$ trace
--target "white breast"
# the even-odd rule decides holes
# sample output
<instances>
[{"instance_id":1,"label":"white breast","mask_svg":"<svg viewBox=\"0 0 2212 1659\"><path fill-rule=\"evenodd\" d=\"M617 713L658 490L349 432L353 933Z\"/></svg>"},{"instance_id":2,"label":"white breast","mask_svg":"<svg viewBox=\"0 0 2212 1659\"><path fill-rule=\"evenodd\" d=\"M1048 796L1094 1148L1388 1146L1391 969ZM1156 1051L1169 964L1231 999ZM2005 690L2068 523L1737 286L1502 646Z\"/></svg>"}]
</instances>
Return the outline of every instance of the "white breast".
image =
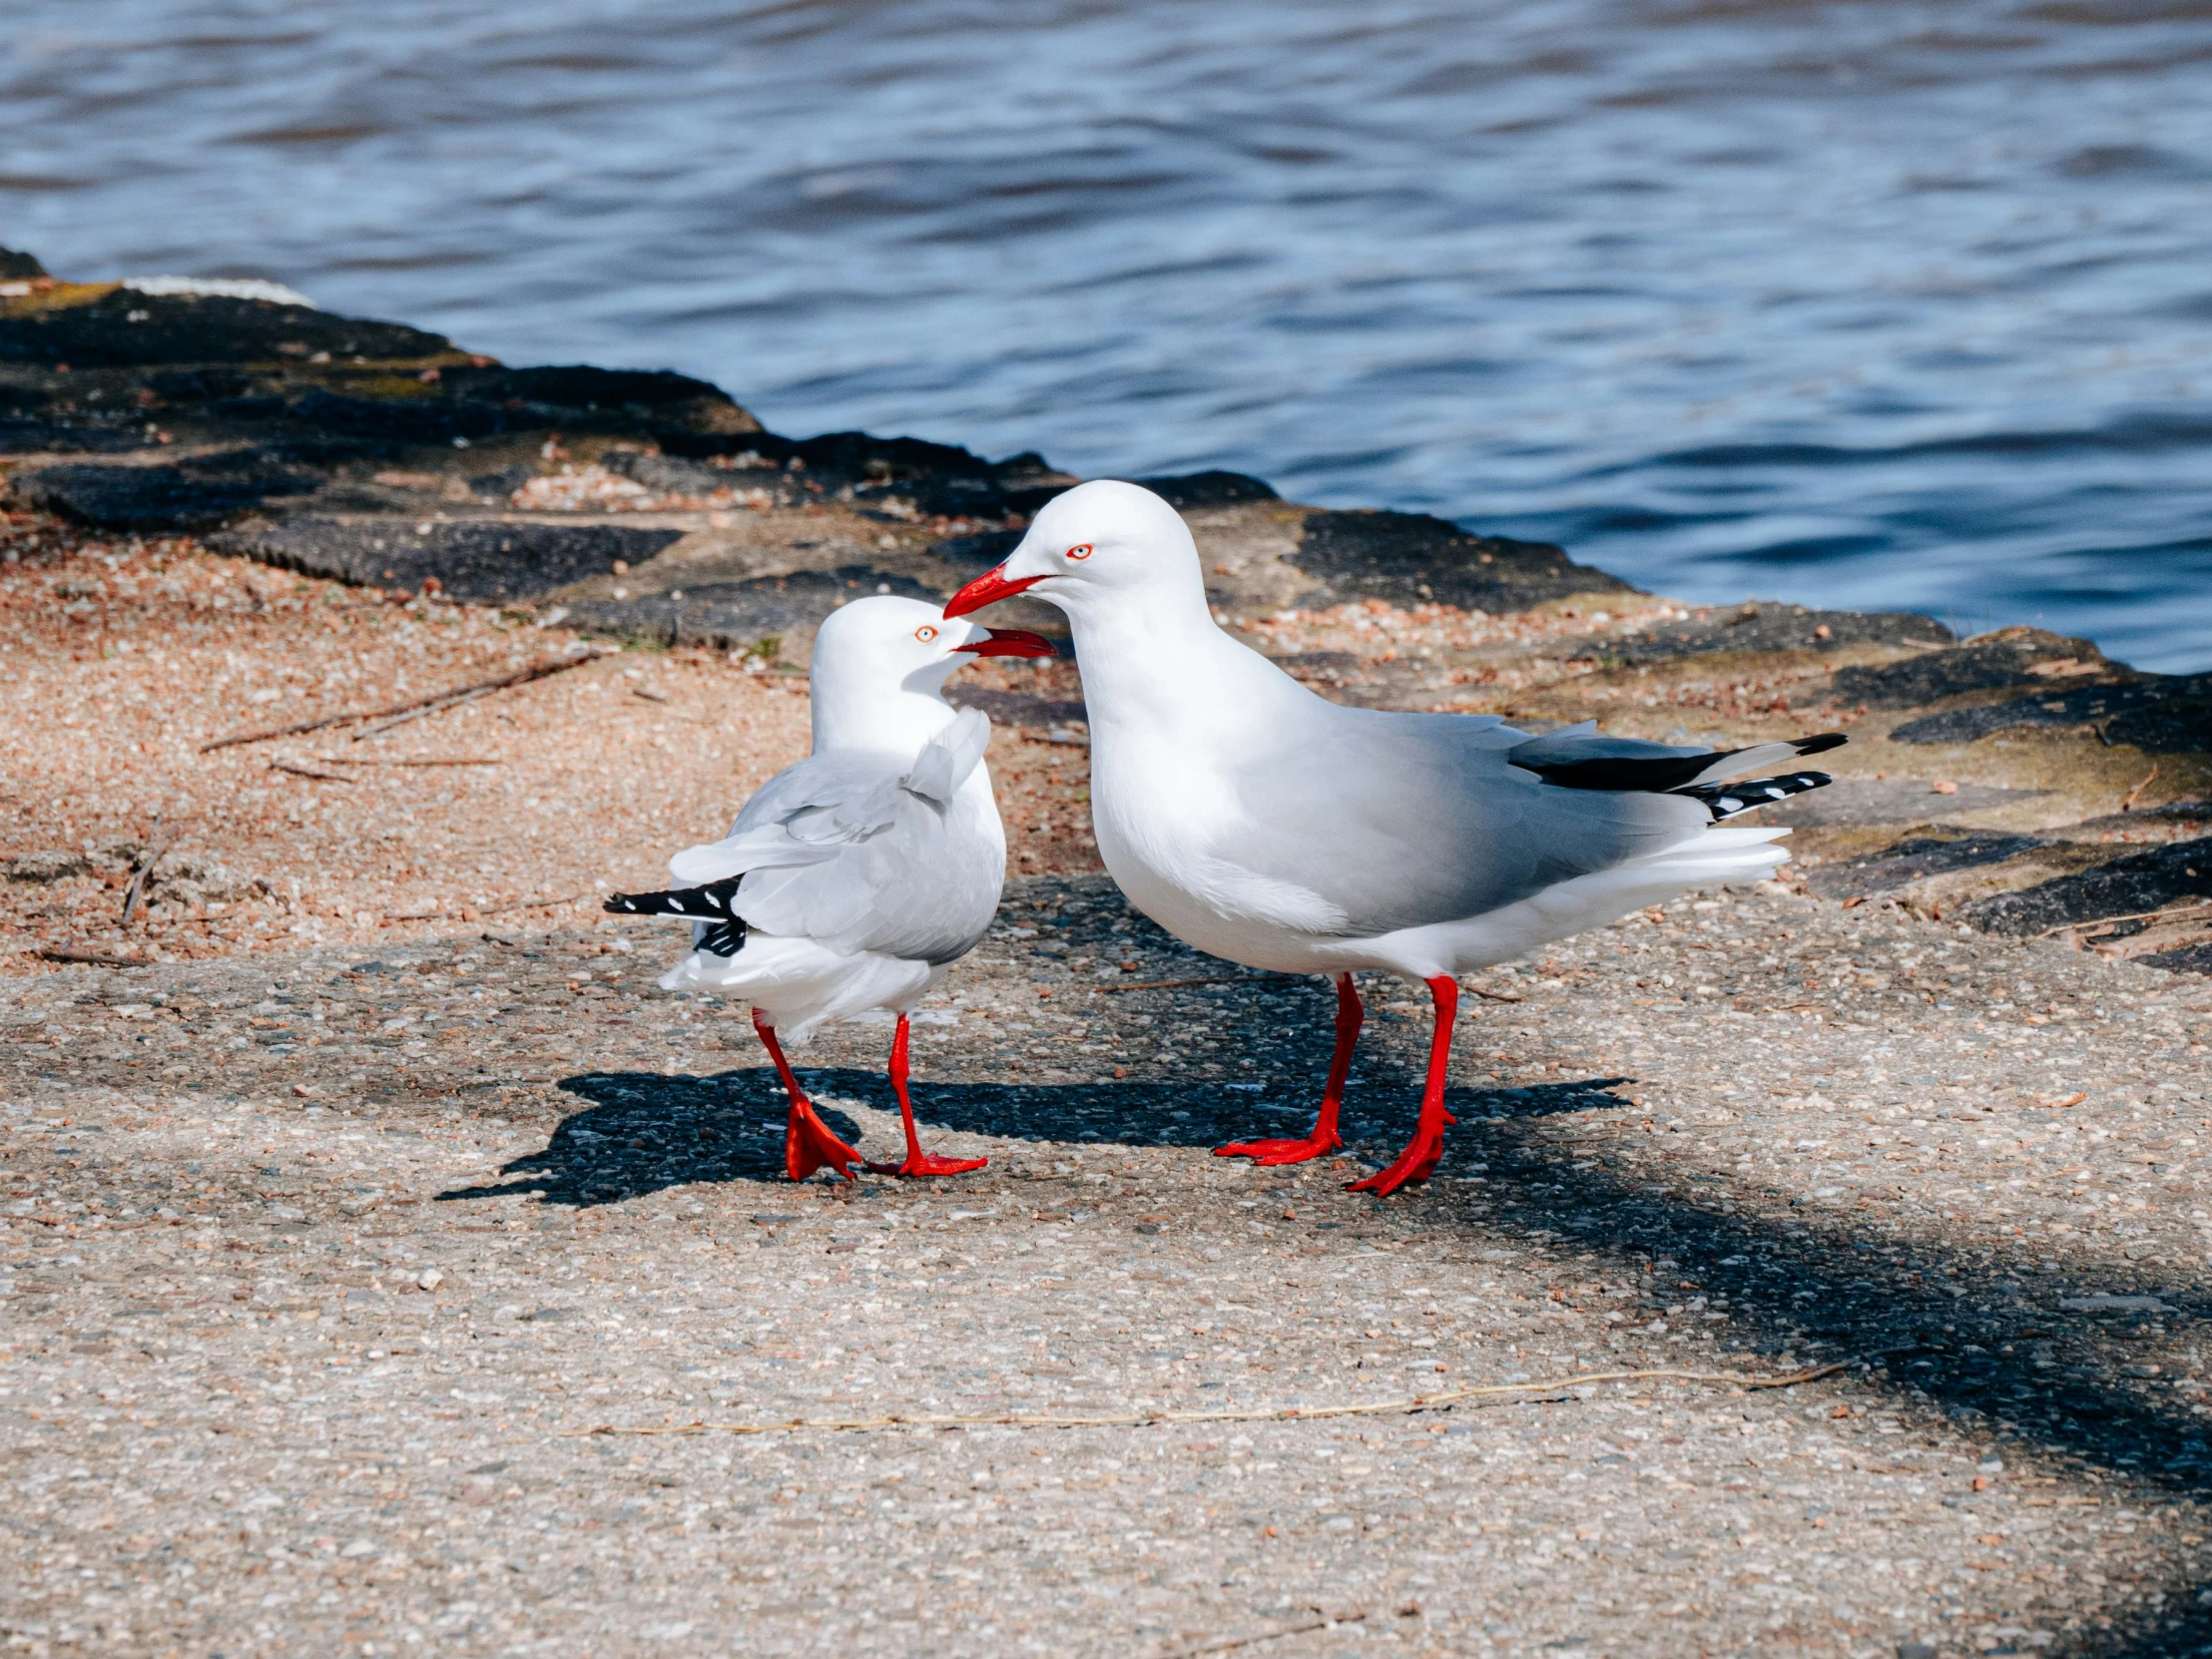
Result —
<instances>
[{"instance_id":1,"label":"white breast","mask_svg":"<svg viewBox=\"0 0 2212 1659\"><path fill-rule=\"evenodd\" d=\"M1102 861L1132 902L1161 926L1207 952L1241 963L1292 972L1319 971L1315 946L1344 925L1344 913L1318 895L1240 864L1235 852L1250 818L1220 769L1206 766L1190 746L1108 736L1094 731L1092 787L1095 825Z\"/></svg>"}]
</instances>

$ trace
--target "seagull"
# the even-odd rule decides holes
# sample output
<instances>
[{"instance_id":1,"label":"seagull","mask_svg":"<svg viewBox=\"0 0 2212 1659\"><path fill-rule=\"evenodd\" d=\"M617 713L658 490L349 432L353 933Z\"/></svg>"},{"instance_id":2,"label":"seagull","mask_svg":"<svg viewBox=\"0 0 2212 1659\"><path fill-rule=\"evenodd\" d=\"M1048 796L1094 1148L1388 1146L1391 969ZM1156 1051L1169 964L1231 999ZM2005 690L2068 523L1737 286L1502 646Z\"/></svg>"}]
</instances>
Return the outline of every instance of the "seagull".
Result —
<instances>
[{"instance_id":1,"label":"seagull","mask_svg":"<svg viewBox=\"0 0 2212 1659\"><path fill-rule=\"evenodd\" d=\"M884 1007L898 1016L887 1071L901 1111L907 1150L902 1164L865 1164L872 1173L946 1176L982 1167L988 1160L937 1158L920 1148L907 1087L910 1009L984 934L1001 898L1007 848L983 755L990 731L987 715L947 705L940 692L951 672L979 657L1050 658L1054 648L1040 635L945 619L934 606L901 597L869 596L835 610L816 635L811 673L813 740L810 756L775 776L747 802L726 838L679 852L669 861L676 888L607 898L608 913L678 916L693 921L693 950L658 982L663 989L715 988L750 1000L755 1027L788 1092L786 1169L796 1182L827 1166L847 1181L860 1155L822 1121L787 1061L778 1031L802 1044L824 1023Z\"/></svg>"},{"instance_id":2,"label":"seagull","mask_svg":"<svg viewBox=\"0 0 2212 1659\"><path fill-rule=\"evenodd\" d=\"M1092 812L1102 861L1137 909L1204 951L1259 969L1333 977L1338 993L1336 1048L1317 1123L1309 1137L1225 1145L1218 1153L1276 1165L1325 1156L1342 1146L1336 1118L1364 1014L1351 974L1378 970L1426 983L1435 1015L1417 1129L1397 1160L1351 1187L1385 1195L1433 1174L1450 1117L1443 1100L1460 973L1502 962L1694 887L1762 878L1787 860L1780 828L1714 828L1736 814L1831 782L1817 771L1724 782L1845 744L1839 733L1721 752L1600 736L1593 721L1537 737L1492 717L1344 708L1317 695L1214 624L1192 533L1167 501L1136 484L1097 479L1049 501L1004 564L964 586L944 608L950 619L1029 591L1063 610L1072 626L1090 723Z\"/></svg>"}]
</instances>

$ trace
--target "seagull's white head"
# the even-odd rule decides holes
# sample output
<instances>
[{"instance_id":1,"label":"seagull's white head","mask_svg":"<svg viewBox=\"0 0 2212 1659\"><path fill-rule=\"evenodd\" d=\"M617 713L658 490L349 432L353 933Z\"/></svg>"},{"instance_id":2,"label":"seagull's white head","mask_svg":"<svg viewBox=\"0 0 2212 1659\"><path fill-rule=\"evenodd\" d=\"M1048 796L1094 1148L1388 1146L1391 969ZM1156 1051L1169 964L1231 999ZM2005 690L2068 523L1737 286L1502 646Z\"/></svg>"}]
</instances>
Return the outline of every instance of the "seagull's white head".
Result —
<instances>
[{"instance_id":1,"label":"seagull's white head","mask_svg":"<svg viewBox=\"0 0 2212 1659\"><path fill-rule=\"evenodd\" d=\"M901 747L926 741L950 714L940 695L944 682L960 667L983 656L1051 657L1055 649L1042 636L1019 630L991 629L966 620L946 618L934 604L895 596L869 596L844 605L824 621L816 637L810 673L816 750L846 747Z\"/></svg>"},{"instance_id":2,"label":"seagull's white head","mask_svg":"<svg viewBox=\"0 0 2212 1659\"><path fill-rule=\"evenodd\" d=\"M1207 615L1203 578L1195 543L1185 522L1164 499L1139 485L1113 480L1091 480L1054 498L1039 512L1020 544L1001 566L964 586L944 608L946 618L957 618L1015 594L1032 591L1077 619L1130 604L1158 618L1195 604L1199 617Z\"/></svg>"}]
</instances>

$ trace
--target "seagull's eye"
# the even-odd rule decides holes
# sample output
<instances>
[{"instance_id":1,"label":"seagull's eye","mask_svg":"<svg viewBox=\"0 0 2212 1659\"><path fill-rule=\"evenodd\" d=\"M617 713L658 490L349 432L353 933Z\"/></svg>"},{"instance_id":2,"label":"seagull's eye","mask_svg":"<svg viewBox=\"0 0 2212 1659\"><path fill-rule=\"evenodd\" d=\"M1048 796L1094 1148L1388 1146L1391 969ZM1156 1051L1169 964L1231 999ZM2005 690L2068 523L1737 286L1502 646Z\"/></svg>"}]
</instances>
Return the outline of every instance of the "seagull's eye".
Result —
<instances>
[{"instance_id":1,"label":"seagull's eye","mask_svg":"<svg viewBox=\"0 0 2212 1659\"><path fill-rule=\"evenodd\" d=\"M915 630L915 637L918 642L925 644L933 642L938 636L938 630L932 625L923 625Z\"/></svg>"},{"instance_id":2,"label":"seagull's eye","mask_svg":"<svg viewBox=\"0 0 2212 1659\"><path fill-rule=\"evenodd\" d=\"M1080 544L1067 549L1065 555L1068 559L1078 561L1086 559L1091 556L1093 549L1092 544Z\"/></svg>"}]
</instances>

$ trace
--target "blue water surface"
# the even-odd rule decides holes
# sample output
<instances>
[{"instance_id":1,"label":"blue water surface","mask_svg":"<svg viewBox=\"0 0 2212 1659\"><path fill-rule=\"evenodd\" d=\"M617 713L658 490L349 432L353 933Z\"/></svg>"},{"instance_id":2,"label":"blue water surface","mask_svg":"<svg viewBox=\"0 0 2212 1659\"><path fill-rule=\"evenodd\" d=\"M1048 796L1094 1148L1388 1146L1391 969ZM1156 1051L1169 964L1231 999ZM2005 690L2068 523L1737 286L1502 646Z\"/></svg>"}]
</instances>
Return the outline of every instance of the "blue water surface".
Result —
<instances>
[{"instance_id":1,"label":"blue water surface","mask_svg":"<svg viewBox=\"0 0 2212 1659\"><path fill-rule=\"evenodd\" d=\"M270 0L13 0L0 57L0 237L70 276L253 275L288 281L330 308L414 320L508 359L676 367L717 380L779 430L905 430L1000 454L1032 447L1085 474L1234 466L1312 502L1429 509L1484 529L1562 540L1579 557L1676 596L1926 608L1968 630L2023 620L2086 634L2146 668L2212 667L2212 6L2201 0L1521 1L1505 4L1022 0L772 4Z\"/></svg>"}]
</instances>

